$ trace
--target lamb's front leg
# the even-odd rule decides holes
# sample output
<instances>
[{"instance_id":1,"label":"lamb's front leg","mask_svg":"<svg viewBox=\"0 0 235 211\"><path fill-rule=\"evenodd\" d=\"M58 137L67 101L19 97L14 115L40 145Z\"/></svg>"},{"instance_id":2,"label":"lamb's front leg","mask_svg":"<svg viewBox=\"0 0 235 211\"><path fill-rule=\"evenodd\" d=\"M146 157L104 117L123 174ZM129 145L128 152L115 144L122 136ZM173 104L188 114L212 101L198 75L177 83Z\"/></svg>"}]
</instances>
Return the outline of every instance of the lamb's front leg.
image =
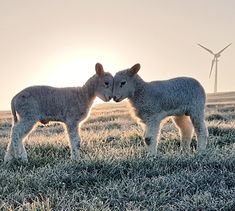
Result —
<instances>
[{"instance_id":1,"label":"lamb's front leg","mask_svg":"<svg viewBox=\"0 0 235 211\"><path fill-rule=\"evenodd\" d=\"M77 161L79 160L79 156L80 140L80 136L79 136L77 128L78 124L77 122L73 122L72 124L71 122L66 124L68 136L69 136L70 145L71 155L71 159Z\"/></svg>"},{"instance_id":2,"label":"lamb's front leg","mask_svg":"<svg viewBox=\"0 0 235 211\"><path fill-rule=\"evenodd\" d=\"M160 126L160 122L153 122L155 123L151 122L153 123L147 123L146 126L145 135L145 139L144 139L147 146L147 148L148 152L152 155L156 155L157 151L158 139L158 134Z\"/></svg>"}]
</instances>

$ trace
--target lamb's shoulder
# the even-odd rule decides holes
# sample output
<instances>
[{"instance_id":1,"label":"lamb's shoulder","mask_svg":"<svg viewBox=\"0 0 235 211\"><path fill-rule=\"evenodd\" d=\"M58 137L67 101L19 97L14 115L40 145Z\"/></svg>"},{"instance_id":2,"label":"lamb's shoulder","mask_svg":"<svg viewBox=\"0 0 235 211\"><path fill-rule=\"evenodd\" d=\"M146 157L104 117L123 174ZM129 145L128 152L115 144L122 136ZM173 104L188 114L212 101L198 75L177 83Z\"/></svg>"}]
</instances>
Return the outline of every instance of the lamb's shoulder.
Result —
<instances>
[{"instance_id":1,"label":"lamb's shoulder","mask_svg":"<svg viewBox=\"0 0 235 211\"><path fill-rule=\"evenodd\" d=\"M139 120L140 119L144 122L148 122L150 118L151 119L153 115L155 115L160 112L159 106L155 104L159 102L154 103L156 102L154 100L149 98L149 96L145 95L144 97L144 95L141 97L136 97L135 95L135 98L129 100L130 104L132 108L132 114L135 114L132 116L136 116Z\"/></svg>"}]
</instances>

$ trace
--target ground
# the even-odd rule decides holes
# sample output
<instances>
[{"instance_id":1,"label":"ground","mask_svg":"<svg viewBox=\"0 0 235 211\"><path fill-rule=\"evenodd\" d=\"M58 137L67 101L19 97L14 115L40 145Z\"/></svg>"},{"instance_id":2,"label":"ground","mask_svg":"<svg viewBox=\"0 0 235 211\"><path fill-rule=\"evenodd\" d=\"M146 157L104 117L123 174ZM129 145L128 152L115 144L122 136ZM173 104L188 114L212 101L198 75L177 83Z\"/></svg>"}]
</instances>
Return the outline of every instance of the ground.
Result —
<instances>
[{"instance_id":1,"label":"ground","mask_svg":"<svg viewBox=\"0 0 235 211\"><path fill-rule=\"evenodd\" d=\"M8 165L2 164L7 144L10 138L11 116L9 112L0 112L0 210L73 210L184 210L235 210L235 105L206 106L206 122L209 132L209 141L208 148L205 154L196 153L196 142L195 137L191 146L192 154L181 154L179 144L179 136L177 130L169 120L161 131L161 142L158 155L154 157L148 156L145 152L145 147L143 139L143 130L131 116L126 102L114 104L107 103L93 107L90 117L84 122L80 129L82 138L81 147L81 159L78 163L70 161L70 155L67 137L61 124L51 122L48 126L38 125L25 141L29 164L16 164Z\"/></svg>"}]
</instances>

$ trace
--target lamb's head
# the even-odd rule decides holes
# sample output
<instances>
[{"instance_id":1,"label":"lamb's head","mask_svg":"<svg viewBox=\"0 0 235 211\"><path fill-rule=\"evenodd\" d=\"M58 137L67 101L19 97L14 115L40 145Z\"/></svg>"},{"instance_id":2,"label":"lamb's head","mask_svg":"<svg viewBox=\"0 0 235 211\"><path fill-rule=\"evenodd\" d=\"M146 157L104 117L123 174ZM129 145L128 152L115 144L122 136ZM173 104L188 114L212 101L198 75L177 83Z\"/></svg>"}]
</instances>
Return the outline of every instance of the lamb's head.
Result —
<instances>
[{"instance_id":1,"label":"lamb's head","mask_svg":"<svg viewBox=\"0 0 235 211\"><path fill-rule=\"evenodd\" d=\"M119 102L126 98L130 97L134 92L135 90L134 79L135 73L136 75L140 68L140 64L135 64L134 66L129 69L117 72L114 78L113 97L114 101Z\"/></svg>"},{"instance_id":2,"label":"lamb's head","mask_svg":"<svg viewBox=\"0 0 235 211\"><path fill-rule=\"evenodd\" d=\"M96 88L95 95L101 99L106 102L112 99L113 81L113 77L110 73L106 72L104 72L103 67L100 63L97 63L95 67L96 71L96 75L98 76L97 84Z\"/></svg>"}]
</instances>

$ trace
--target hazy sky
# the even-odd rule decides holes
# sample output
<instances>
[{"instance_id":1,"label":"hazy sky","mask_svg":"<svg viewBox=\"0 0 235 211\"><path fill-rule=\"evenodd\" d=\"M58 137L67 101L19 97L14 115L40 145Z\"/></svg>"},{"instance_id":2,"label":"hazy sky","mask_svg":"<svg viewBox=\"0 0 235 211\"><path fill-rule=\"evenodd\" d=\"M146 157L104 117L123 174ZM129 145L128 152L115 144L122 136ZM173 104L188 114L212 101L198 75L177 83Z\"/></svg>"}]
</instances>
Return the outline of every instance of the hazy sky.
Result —
<instances>
[{"instance_id":1,"label":"hazy sky","mask_svg":"<svg viewBox=\"0 0 235 211\"><path fill-rule=\"evenodd\" d=\"M235 0L229 0L118 0L34 0L0 0L0 110L10 109L10 100L18 92L27 86L42 84L56 86L81 86L94 72L94 67L96 62L102 63L105 70L114 74L116 71L130 67L136 63L140 63L142 67L139 73L146 81L167 79L179 76L191 76L199 80L208 92L213 92L214 75L209 79L209 73L212 57L209 53L197 46L197 42L216 52L220 50L228 44L233 43L229 48L224 51L219 62L218 91L235 91Z\"/></svg>"}]
</instances>

